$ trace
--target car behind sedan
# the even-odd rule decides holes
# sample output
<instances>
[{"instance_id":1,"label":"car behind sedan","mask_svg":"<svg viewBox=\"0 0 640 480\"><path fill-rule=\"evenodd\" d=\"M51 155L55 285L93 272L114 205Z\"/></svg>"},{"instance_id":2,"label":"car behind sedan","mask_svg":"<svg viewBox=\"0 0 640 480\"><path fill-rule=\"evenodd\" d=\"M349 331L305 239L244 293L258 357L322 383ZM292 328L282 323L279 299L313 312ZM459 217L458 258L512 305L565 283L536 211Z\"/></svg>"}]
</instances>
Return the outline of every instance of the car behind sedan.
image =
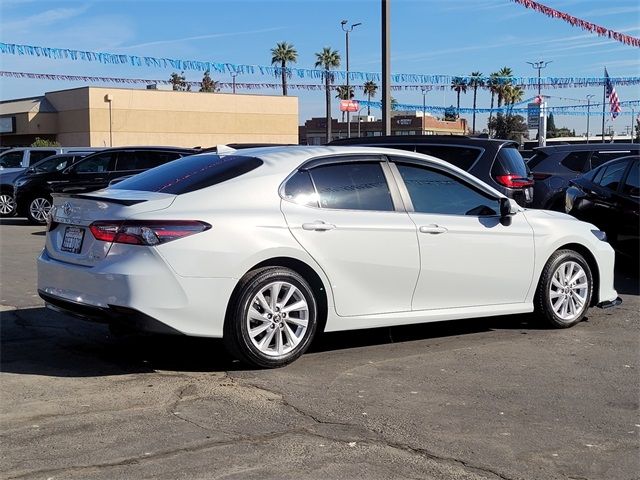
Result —
<instances>
[{"instance_id":1,"label":"car behind sedan","mask_svg":"<svg viewBox=\"0 0 640 480\"><path fill-rule=\"evenodd\" d=\"M438 159L411 152L354 146L350 147L294 147L251 149L230 155L200 154L161 166L94 193L56 195L45 247L38 260L38 291L49 306L76 315L149 330L221 338L232 355L253 366L277 367L297 359L308 347L316 333L536 311L556 327L570 327L581 320L591 305L610 306L620 301L613 287L614 252L599 230L562 213L526 210L466 172Z\"/></svg>"},{"instance_id":2,"label":"car behind sedan","mask_svg":"<svg viewBox=\"0 0 640 480\"><path fill-rule=\"evenodd\" d=\"M640 169L639 164L640 156L629 156L611 161L572 181L570 186L567 190L565 206L568 213L580 219L594 224L607 233L610 242L618 252L637 260L640 253L640 237L639 233L640 225Z\"/></svg>"}]
</instances>

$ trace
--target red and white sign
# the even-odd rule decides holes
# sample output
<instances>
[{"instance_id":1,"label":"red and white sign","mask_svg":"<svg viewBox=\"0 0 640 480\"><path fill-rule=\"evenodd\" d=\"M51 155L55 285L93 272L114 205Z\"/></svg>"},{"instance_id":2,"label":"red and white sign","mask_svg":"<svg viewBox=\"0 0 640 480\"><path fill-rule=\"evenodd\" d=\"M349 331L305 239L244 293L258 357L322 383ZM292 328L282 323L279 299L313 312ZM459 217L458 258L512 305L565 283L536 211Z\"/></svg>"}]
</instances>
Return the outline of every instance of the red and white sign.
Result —
<instances>
[{"instance_id":1,"label":"red and white sign","mask_svg":"<svg viewBox=\"0 0 640 480\"><path fill-rule=\"evenodd\" d=\"M351 100L341 100L340 103L340 111L347 112L357 112L359 109L359 104L357 101Z\"/></svg>"}]
</instances>

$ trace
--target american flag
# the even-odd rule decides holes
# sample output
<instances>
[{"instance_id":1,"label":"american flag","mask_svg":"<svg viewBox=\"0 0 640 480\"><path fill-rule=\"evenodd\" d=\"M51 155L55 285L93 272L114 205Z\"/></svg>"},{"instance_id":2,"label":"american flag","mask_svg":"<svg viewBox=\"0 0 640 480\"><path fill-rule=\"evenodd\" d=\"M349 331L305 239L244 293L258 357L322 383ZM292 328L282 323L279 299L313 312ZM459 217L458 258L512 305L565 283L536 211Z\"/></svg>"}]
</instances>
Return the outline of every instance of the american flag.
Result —
<instances>
[{"instance_id":1,"label":"american flag","mask_svg":"<svg viewBox=\"0 0 640 480\"><path fill-rule=\"evenodd\" d=\"M610 80L610 79L607 71L605 67L605 91L606 95L609 100L611 117L615 119L621 111L620 102L614 87Z\"/></svg>"}]
</instances>

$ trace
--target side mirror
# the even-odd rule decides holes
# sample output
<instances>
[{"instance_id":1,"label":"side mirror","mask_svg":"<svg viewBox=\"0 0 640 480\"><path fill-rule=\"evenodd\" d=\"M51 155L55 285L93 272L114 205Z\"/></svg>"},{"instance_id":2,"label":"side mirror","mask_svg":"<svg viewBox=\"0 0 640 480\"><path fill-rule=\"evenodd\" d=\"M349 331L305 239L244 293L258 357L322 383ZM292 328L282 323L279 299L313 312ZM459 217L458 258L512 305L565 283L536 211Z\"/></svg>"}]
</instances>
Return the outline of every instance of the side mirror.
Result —
<instances>
[{"instance_id":1,"label":"side mirror","mask_svg":"<svg viewBox=\"0 0 640 480\"><path fill-rule=\"evenodd\" d=\"M508 198L504 197L500 198L500 216L503 218L511 215L511 205L508 199Z\"/></svg>"}]
</instances>

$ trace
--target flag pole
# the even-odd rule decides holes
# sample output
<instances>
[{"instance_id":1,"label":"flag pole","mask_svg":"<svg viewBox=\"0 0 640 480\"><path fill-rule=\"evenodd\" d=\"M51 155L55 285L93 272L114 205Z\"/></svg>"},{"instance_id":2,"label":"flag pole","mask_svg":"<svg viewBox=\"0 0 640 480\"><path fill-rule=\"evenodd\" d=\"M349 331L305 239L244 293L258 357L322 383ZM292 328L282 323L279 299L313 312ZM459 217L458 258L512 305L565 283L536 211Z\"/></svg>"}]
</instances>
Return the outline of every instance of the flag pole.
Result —
<instances>
[{"instance_id":1,"label":"flag pole","mask_svg":"<svg viewBox=\"0 0 640 480\"><path fill-rule=\"evenodd\" d=\"M605 143L605 114L606 94L606 85L607 81L606 80L607 75L606 66L605 68L605 81L603 84L603 91L602 112L602 143Z\"/></svg>"}]
</instances>

